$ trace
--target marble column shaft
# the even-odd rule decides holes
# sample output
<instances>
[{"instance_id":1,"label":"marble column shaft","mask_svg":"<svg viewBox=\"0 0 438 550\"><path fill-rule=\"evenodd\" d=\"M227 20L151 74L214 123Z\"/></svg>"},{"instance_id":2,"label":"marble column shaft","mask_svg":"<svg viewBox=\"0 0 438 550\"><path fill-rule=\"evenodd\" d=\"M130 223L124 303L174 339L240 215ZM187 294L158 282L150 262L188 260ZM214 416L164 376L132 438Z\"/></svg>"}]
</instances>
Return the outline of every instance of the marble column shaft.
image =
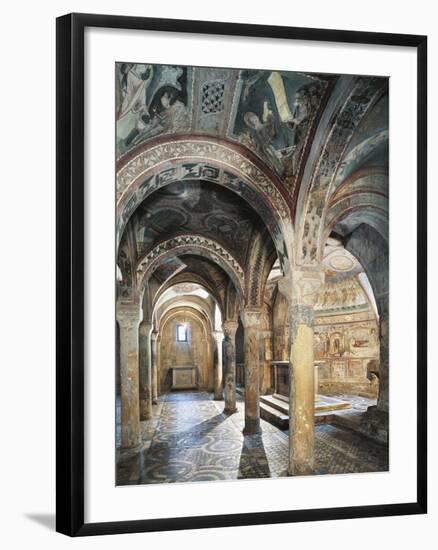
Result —
<instances>
[{"instance_id":1,"label":"marble column shaft","mask_svg":"<svg viewBox=\"0 0 438 550\"><path fill-rule=\"evenodd\" d=\"M157 405L158 401L158 373L157 356L157 352L158 340L159 334L155 331L153 331L151 337L151 353L152 371L151 375L152 379L152 403Z\"/></svg>"},{"instance_id":2,"label":"marble column shaft","mask_svg":"<svg viewBox=\"0 0 438 550\"><path fill-rule=\"evenodd\" d=\"M271 389L271 371L270 360L272 359L271 355L272 337L272 330L261 330L259 334L259 346L260 360L259 364L260 372L260 378L259 382L260 388L260 393L263 394ZM269 359L266 357L269 355Z\"/></svg>"},{"instance_id":3,"label":"marble column shaft","mask_svg":"<svg viewBox=\"0 0 438 550\"><path fill-rule=\"evenodd\" d=\"M379 392L377 404L377 409L388 414L389 408L389 304L388 295L387 293L377 298L379 313L379 325L380 347L379 385Z\"/></svg>"},{"instance_id":4,"label":"marble column shaft","mask_svg":"<svg viewBox=\"0 0 438 550\"><path fill-rule=\"evenodd\" d=\"M236 358L235 337L238 326L237 322L230 320L224 322L223 326L224 338L224 376L225 380L224 387L224 395L225 403L224 412L227 414L231 414L237 411L236 402Z\"/></svg>"},{"instance_id":5,"label":"marble column shaft","mask_svg":"<svg viewBox=\"0 0 438 550\"><path fill-rule=\"evenodd\" d=\"M214 400L222 400L223 396L222 379L222 372L223 368L222 361L222 345L223 335L222 331L213 331L212 335L215 341L216 350L215 354L214 367Z\"/></svg>"},{"instance_id":6,"label":"marble column shaft","mask_svg":"<svg viewBox=\"0 0 438 550\"><path fill-rule=\"evenodd\" d=\"M143 321L140 325L139 330L140 370L140 420L149 420L152 416L152 379L151 356L151 341L152 323Z\"/></svg>"},{"instance_id":7,"label":"marble column shaft","mask_svg":"<svg viewBox=\"0 0 438 550\"><path fill-rule=\"evenodd\" d=\"M289 391L289 460L288 474L293 475L305 475L314 473L314 428L315 398L314 363L314 351L313 306L301 304L289 306L289 318L291 349L289 369L290 382Z\"/></svg>"},{"instance_id":8,"label":"marble column shaft","mask_svg":"<svg viewBox=\"0 0 438 550\"><path fill-rule=\"evenodd\" d=\"M117 313L117 320L119 325L120 335L120 367L121 389L121 444L123 448L128 448L137 446L141 442L139 407L139 324L141 319L139 307L124 311L120 309Z\"/></svg>"},{"instance_id":9,"label":"marble column shaft","mask_svg":"<svg viewBox=\"0 0 438 550\"><path fill-rule=\"evenodd\" d=\"M260 389L259 380L260 376L259 367L260 358L259 349L259 335L261 319L261 311L252 309L244 309L241 315L242 322L244 327L245 372L245 424L243 432L246 435L260 433L261 429L260 424Z\"/></svg>"},{"instance_id":10,"label":"marble column shaft","mask_svg":"<svg viewBox=\"0 0 438 550\"><path fill-rule=\"evenodd\" d=\"M317 293L324 280L324 273L315 271L295 270L279 282L279 289L288 301L289 339L290 348L289 359L289 454L288 475L306 475L314 473L314 437L315 391L314 345L314 305L317 297Z\"/></svg>"}]
</instances>

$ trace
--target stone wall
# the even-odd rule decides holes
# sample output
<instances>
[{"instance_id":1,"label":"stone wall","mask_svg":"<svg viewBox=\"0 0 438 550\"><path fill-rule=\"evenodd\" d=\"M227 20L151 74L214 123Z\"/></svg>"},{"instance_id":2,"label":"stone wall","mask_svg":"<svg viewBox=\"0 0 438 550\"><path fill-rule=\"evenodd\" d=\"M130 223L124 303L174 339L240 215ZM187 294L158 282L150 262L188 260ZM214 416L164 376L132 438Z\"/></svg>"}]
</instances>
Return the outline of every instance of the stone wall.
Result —
<instances>
[{"instance_id":1,"label":"stone wall","mask_svg":"<svg viewBox=\"0 0 438 550\"><path fill-rule=\"evenodd\" d=\"M213 390L213 360L211 340L211 332L207 322L202 317L181 309L166 318L160 327L158 350L158 382L161 394L171 390L172 367L194 365L197 369L197 381L200 389ZM187 342L177 342L177 324L185 324L187 328Z\"/></svg>"},{"instance_id":2,"label":"stone wall","mask_svg":"<svg viewBox=\"0 0 438 550\"><path fill-rule=\"evenodd\" d=\"M323 394L338 393L351 393L376 398L378 394L378 381L377 377L379 358L378 323L370 311L365 313L347 314L325 317L316 317L315 322L314 348L318 377L318 392Z\"/></svg>"},{"instance_id":3,"label":"stone wall","mask_svg":"<svg viewBox=\"0 0 438 550\"><path fill-rule=\"evenodd\" d=\"M315 309L314 360L317 367L318 382L317 391L324 394L350 393L377 399L379 384L379 326L375 313L355 275L349 278L330 277L322 288ZM288 361L289 336L286 299L278 292L274 303L272 315L273 361Z\"/></svg>"},{"instance_id":4,"label":"stone wall","mask_svg":"<svg viewBox=\"0 0 438 550\"><path fill-rule=\"evenodd\" d=\"M359 259L366 272L374 293L380 320L379 332L380 336L380 386L378 402L378 410L388 413L389 409L389 262L388 235L383 235L368 225L362 224L349 235L344 247Z\"/></svg>"}]
</instances>

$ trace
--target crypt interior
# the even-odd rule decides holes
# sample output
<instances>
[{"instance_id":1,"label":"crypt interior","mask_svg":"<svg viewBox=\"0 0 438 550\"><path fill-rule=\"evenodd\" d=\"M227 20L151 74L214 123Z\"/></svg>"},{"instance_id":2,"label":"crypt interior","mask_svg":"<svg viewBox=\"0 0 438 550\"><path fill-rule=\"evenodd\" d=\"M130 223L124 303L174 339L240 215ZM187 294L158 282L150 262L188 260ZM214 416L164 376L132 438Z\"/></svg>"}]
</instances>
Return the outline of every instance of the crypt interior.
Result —
<instances>
[{"instance_id":1,"label":"crypt interior","mask_svg":"<svg viewBox=\"0 0 438 550\"><path fill-rule=\"evenodd\" d=\"M117 63L116 68L116 286L116 485L224 480L319 474L381 472L389 469L388 152L388 79L380 77Z\"/></svg>"}]
</instances>

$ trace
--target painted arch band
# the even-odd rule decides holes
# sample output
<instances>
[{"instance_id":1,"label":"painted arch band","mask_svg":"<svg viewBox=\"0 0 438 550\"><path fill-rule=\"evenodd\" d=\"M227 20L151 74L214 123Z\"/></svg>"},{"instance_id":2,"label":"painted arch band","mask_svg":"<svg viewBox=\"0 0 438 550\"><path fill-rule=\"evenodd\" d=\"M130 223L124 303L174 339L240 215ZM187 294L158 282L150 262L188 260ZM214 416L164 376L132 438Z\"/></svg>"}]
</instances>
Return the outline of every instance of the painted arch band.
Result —
<instances>
[{"instance_id":1,"label":"painted arch band","mask_svg":"<svg viewBox=\"0 0 438 550\"><path fill-rule=\"evenodd\" d=\"M118 483L143 483L357 471L385 470L388 465L389 366L388 257L388 81L379 77L169 66L123 63L116 66L117 127L116 228L118 274L118 403L120 407ZM133 448L144 467L138 474L126 467ZM278 448L263 445L270 429L278 436ZM372 447L376 463L356 461ZM337 442L332 448L323 442L332 436ZM185 338L177 337L182 326ZM183 442L183 454L176 441Z\"/></svg>"}]
</instances>

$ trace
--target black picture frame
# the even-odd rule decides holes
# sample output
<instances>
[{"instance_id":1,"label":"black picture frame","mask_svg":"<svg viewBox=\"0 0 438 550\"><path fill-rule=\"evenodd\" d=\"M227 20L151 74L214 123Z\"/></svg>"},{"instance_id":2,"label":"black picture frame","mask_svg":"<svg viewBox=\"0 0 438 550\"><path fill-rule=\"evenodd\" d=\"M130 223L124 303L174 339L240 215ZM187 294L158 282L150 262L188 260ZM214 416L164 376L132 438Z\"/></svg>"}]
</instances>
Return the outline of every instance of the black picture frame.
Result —
<instances>
[{"instance_id":1,"label":"black picture frame","mask_svg":"<svg viewBox=\"0 0 438 550\"><path fill-rule=\"evenodd\" d=\"M427 38L423 36L229 23L87 14L68 14L57 19L57 129L57 334L57 361L56 384L57 398L56 451L57 469L56 530L70 536L78 536L265 524L415 514L424 514L427 510L427 313L427 206L426 172L427 158ZM86 27L93 27L206 34L379 45L415 48L417 53L417 226L418 231L417 252L417 340L417 425L417 498L415 502L393 504L255 513L249 513L97 523L84 523L84 239L84 31Z\"/></svg>"}]
</instances>

